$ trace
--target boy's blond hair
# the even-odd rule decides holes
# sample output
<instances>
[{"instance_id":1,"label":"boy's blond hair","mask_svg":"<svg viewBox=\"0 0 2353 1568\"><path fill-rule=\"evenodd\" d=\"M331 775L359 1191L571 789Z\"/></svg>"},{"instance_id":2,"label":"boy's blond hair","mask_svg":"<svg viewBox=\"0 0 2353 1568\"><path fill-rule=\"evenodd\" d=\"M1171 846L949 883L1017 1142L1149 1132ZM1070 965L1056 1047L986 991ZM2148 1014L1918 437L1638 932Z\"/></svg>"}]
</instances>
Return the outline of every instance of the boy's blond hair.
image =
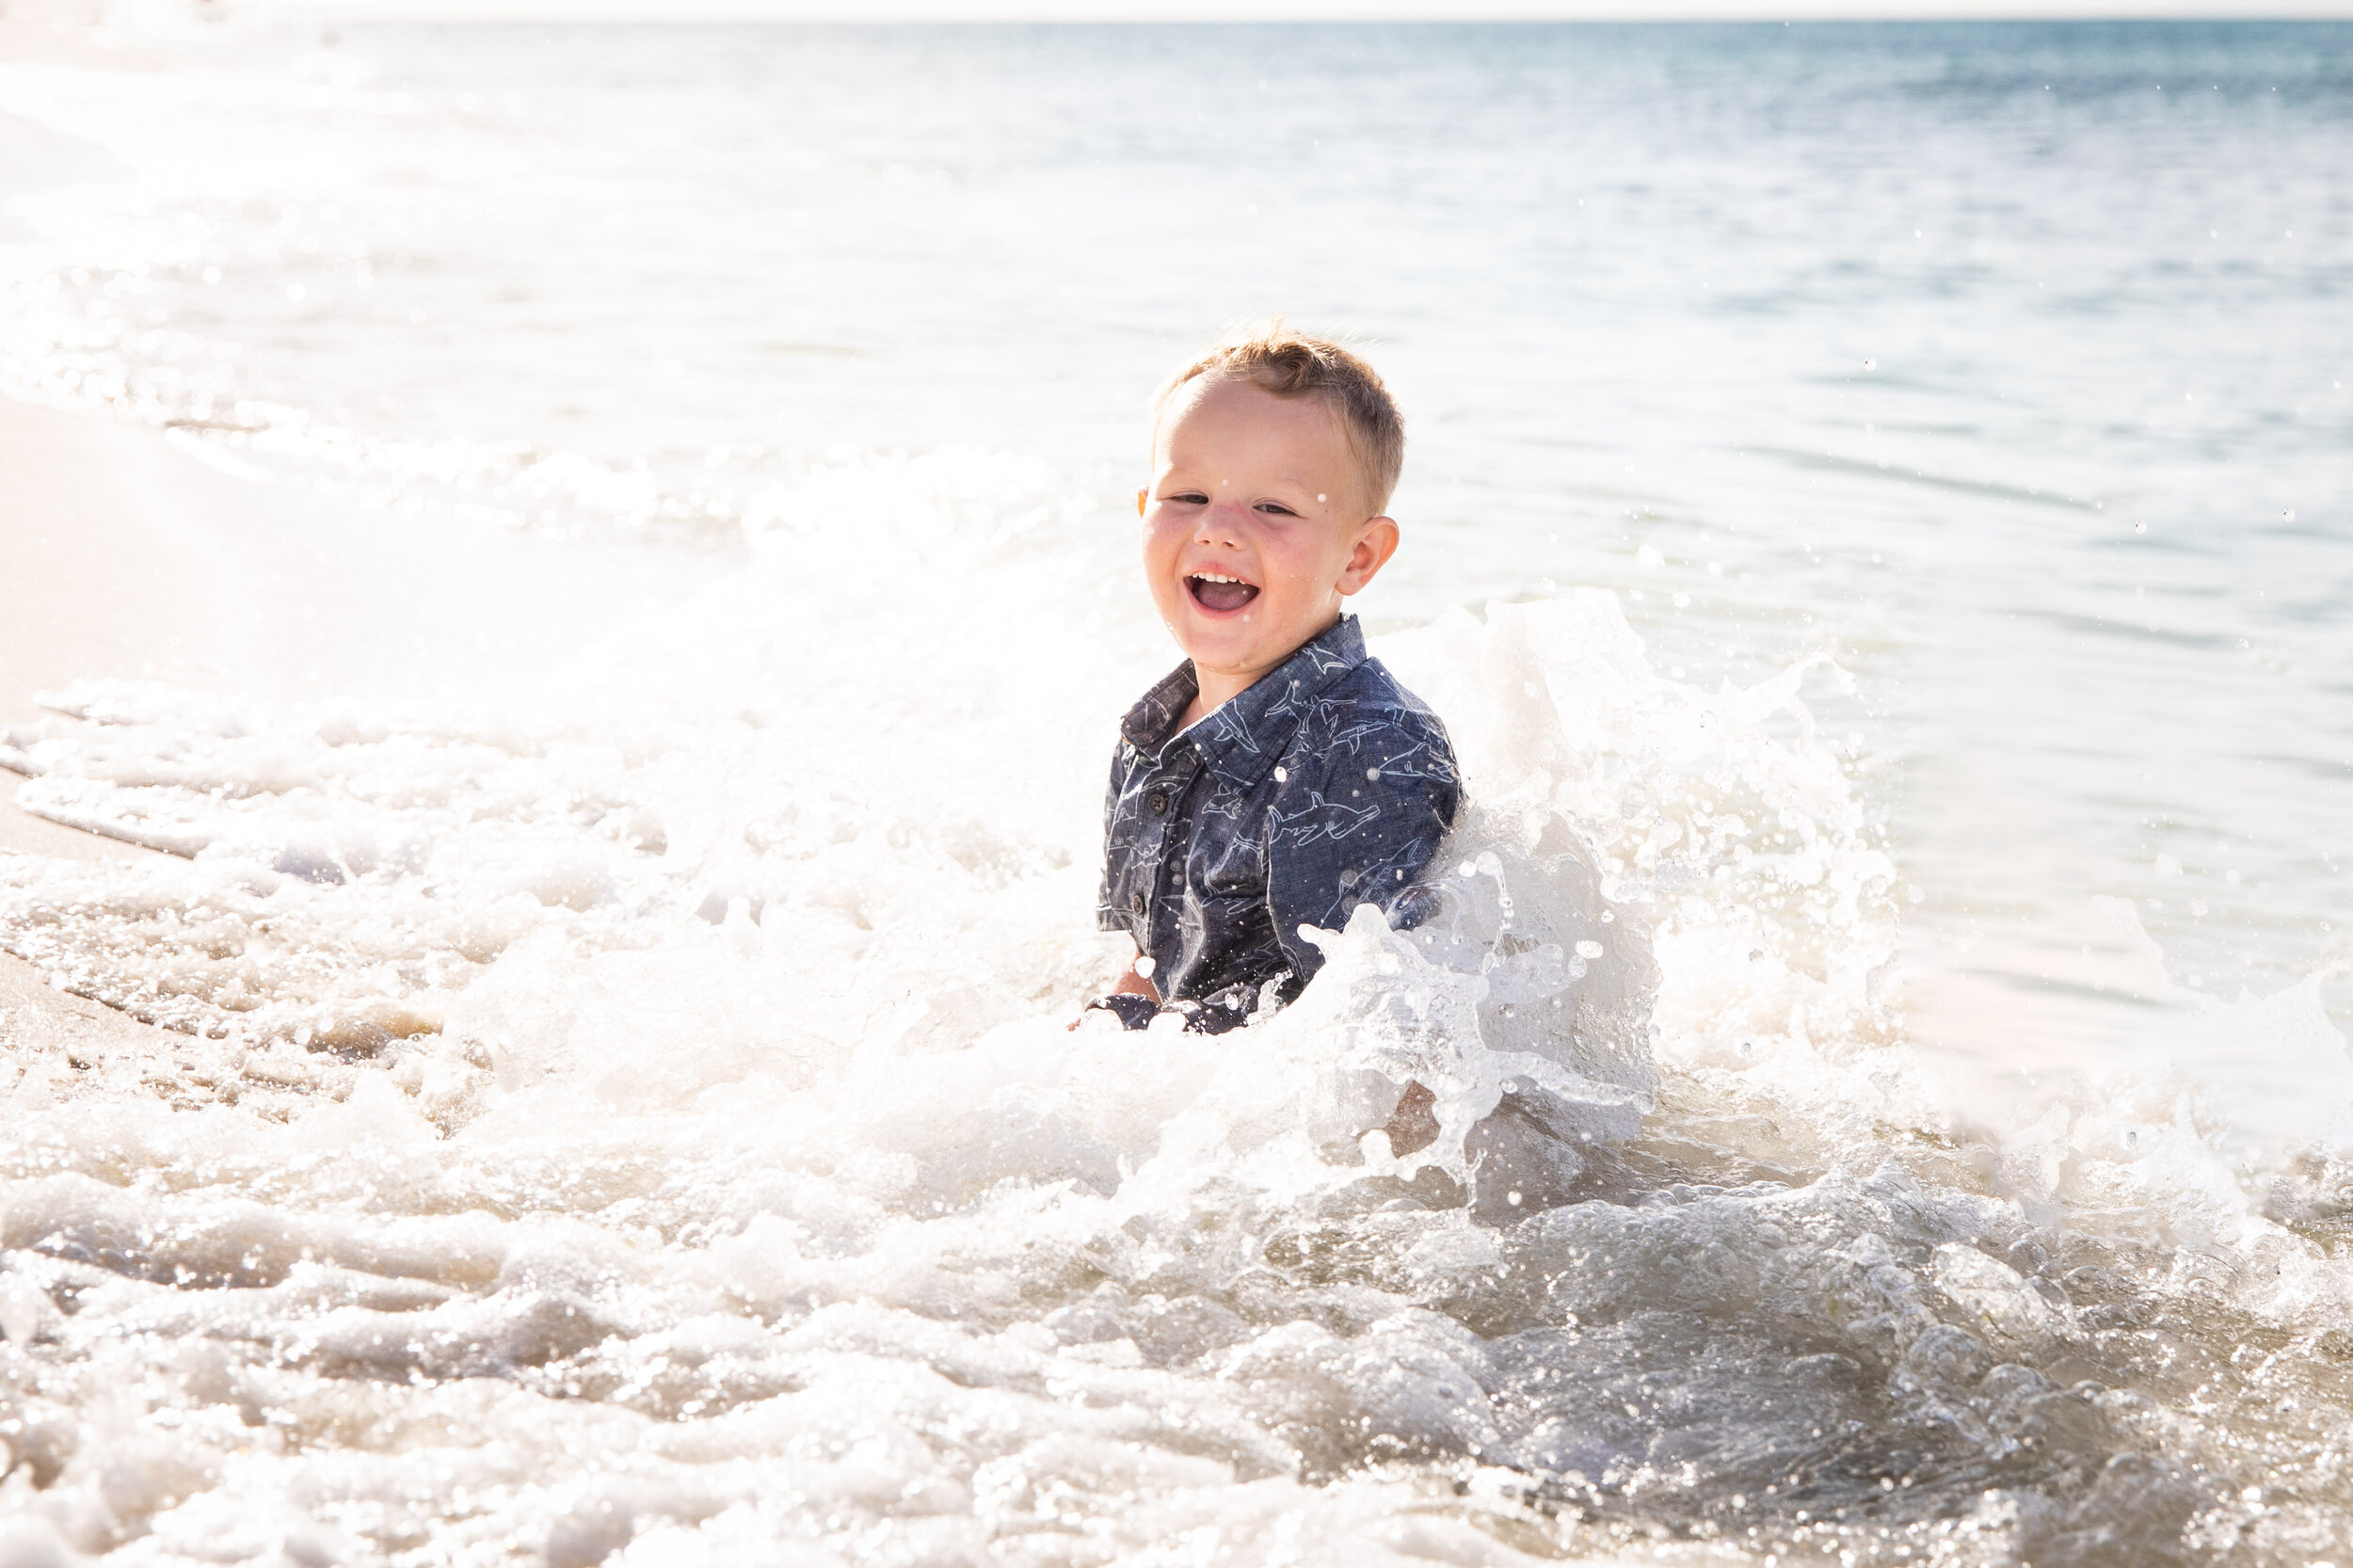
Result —
<instances>
[{"instance_id":1,"label":"boy's blond hair","mask_svg":"<svg viewBox=\"0 0 2353 1568\"><path fill-rule=\"evenodd\" d=\"M1374 513L1385 512L1401 471L1405 437L1401 416L1378 374L1362 359L1332 341L1292 331L1276 316L1223 338L1164 382L1153 399L1155 424L1169 400L1189 382L1205 377L1246 381L1279 398L1315 396L1325 402L1339 419L1353 449Z\"/></svg>"}]
</instances>

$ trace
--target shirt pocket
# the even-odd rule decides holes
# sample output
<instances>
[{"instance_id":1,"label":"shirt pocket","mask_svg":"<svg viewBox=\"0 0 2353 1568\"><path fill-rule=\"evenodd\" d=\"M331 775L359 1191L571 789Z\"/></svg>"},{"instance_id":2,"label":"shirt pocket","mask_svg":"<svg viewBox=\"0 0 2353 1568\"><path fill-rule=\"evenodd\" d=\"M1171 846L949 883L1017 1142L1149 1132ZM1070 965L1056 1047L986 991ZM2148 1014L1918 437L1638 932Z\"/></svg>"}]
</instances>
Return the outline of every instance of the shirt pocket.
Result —
<instances>
[{"instance_id":1,"label":"shirt pocket","mask_svg":"<svg viewBox=\"0 0 2353 1568\"><path fill-rule=\"evenodd\" d=\"M1222 903L1239 899L1246 901L1263 898L1268 882L1265 851L1255 823L1241 814L1224 816L1205 814L1187 859L1186 875L1189 889L1200 898Z\"/></svg>"},{"instance_id":2,"label":"shirt pocket","mask_svg":"<svg viewBox=\"0 0 2353 1568\"><path fill-rule=\"evenodd\" d=\"M1236 962L1249 963L1242 956L1269 944L1273 928L1266 904L1267 884L1264 858L1254 840L1227 837L1211 843L1196 842L1185 867L1189 912L1196 926L1198 949L1221 984L1240 977L1225 968Z\"/></svg>"}]
</instances>

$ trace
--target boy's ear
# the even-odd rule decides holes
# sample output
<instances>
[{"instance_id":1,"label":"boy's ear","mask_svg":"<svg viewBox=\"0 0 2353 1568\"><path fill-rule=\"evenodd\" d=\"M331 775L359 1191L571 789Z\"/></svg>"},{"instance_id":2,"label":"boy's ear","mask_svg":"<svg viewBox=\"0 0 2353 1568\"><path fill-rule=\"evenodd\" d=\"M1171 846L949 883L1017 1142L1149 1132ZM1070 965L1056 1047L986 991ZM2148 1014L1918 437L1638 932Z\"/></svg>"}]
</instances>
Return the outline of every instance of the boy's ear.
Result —
<instances>
[{"instance_id":1,"label":"boy's ear","mask_svg":"<svg viewBox=\"0 0 2353 1568\"><path fill-rule=\"evenodd\" d=\"M1394 520L1385 515L1369 519L1362 527L1336 585L1342 596L1353 595L1368 585L1395 552L1401 540L1400 527Z\"/></svg>"},{"instance_id":2,"label":"boy's ear","mask_svg":"<svg viewBox=\"0 0 2353 1568\"><path fill-rule=\"evenodd\" d=\"M1147 488L1139 488L1136 496L1136 508L1140 518L1145 513L1146 507Z\"/></svg>"}]
</instances>

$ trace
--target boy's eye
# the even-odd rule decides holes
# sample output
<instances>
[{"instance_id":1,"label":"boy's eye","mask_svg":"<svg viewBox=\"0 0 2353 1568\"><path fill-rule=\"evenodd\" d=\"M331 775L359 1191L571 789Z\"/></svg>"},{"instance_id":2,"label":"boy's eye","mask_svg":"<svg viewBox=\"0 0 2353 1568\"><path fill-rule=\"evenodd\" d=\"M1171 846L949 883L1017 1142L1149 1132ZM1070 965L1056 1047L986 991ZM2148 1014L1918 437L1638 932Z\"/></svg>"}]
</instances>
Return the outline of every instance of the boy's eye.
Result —
<instances>
[{"instance_id":1,"label":"boy's eye","mask_svg":"<svg viewBox=\"0 0 2353 1568\"><path fill-rule=\"evenodd\" d=\"M1298 515L1291 508L1282 504L1269 501L1257 504L1256 509L1259 511L1274 515L1290 516Z\"/></svg>"},{"instance_id":2,"label":"boy's eye","mask_svg":"<svg viewBox=\"0 0 2353 1568\"><path fill-rule=\"evenodd\" d=\"M1207 504L1209 500L1205 492L1194 490L1190 490L1171 495L1165 499L1176 503L1195 504Z\"/></svg>"}]
</instances>

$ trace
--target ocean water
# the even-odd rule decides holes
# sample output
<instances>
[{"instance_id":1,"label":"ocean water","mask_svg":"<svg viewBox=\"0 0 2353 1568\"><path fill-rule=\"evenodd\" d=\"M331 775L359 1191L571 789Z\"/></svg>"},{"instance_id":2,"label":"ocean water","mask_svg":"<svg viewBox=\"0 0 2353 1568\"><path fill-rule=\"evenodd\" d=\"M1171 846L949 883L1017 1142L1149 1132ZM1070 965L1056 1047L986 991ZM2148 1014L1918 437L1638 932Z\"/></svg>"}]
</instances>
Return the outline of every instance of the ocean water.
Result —
<instances>
[{"instance_id":1,"label":"ocean water","mask_svg":"<svg viewBox=\"0 0 2353 1568\"><path fill-rule=\"evenodd\" d=\"M288 700L89 679L0 743L22 807L163 852L129 864L0 859L0 948L173 1034L150 1061L14 1051L0 1090L0 1561L470 1563L1904 1562L2065 1565L2341 1563L2353 1532L2353 1127L2341 881L2353 765L2353 26L282 29L149 22L140 65L0 64L0 110L96 146L79 183L12 198L0 241L0 386L15 396L146 424L213 465L343 510L677 552L709 585L616 626L563 670ZM1090 927L1101 782L1115 714L1171 662L1131 560L1144 397L1173 360L1227 323L1267 312L1360 335L1408 413L1405 549L1361 605L1377 649L1453 727L1476 804L1446 854L1447 916L1411 938L1357 923L1298 1006L1218 1040L1064 1027L1124 956ZM1440 1142L1404 1162L1371 1137L1409 1077L1439 1091Z\"/></svg>"}]
</instances>

